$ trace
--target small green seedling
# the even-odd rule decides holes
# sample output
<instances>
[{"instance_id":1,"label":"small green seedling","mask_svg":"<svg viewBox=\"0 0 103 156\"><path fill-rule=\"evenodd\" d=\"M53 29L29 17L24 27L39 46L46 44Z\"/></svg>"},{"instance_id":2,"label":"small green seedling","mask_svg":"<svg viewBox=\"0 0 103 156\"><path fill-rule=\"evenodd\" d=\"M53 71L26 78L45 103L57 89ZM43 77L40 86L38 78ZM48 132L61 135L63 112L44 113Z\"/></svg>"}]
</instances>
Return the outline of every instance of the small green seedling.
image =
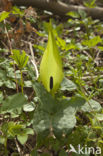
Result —
<instances>
[{"instance_id":1,"label":"small green seedling","mask_svg":"<svg viewBox=\"0 0 103 156\"><path fill-rule=\"evenodd\" d=\"M27 64L29 57L27 56L25 51L23 50L21 54L20 51L15 49L13 49L12 52L11 58L15 61L18 66L19 70L20 68L21 78L21 89L23 94L23 83L22 70Z\"/></svg>"},{"instance_id":2,"label":"small green seedling","mask_svg":"<svg viewBox=\"0 0 103 156\"><path fill-rule=\"evenodd\" d=\"M13 58L17 65L18 65L19 69L23 69L26 65L28 61L28 58L30 57L27 56L25 51L23 50L21 54L20 51L16 49L15 49L13 50L12 51L13 55L10 57Z\"/></svg>"}]
</instances>

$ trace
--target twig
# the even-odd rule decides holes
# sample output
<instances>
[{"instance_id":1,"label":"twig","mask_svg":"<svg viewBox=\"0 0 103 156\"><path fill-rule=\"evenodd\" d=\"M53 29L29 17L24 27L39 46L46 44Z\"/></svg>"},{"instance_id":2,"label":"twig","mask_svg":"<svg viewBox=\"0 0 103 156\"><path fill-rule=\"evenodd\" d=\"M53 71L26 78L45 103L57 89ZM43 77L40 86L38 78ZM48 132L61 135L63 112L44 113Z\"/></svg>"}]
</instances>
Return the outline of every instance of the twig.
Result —
<instances>
[{"instance_id":1,"label":"twig","mask_svg":"<svg viewBox=\"0 0 103 156\"><path fill-rule=\"evenodd\" d=\"M31 100L34 94L34 89L28 98L28 101L32 101Z\"/></svg>"},{"instance_id":2,"label":"twig","mask_svg":"<svg viewBox=\"0 0 103 156\"><path fill-rule=\"evenodd\" d=\"M12 47L11 43L8 32L6 26L6 21L4 19L5 28L5 32L7 36L10 48L11 54L12 52Z\"/></svg>"},{"instance_id":3,"label":"twig","mask_svg":"<svg viewBox=\"0 0 103 156\"><path fill-rule=\"evenodd\" d=\"M31 61L34 66L36 75L36 79L38 79L39 75L39 74L35 60L33 51L32 46L32 45L29 41L29 45L32 58Z\"/></svg>"},{"instance_id":4,"label":"twig","mask_svg":"<svg viewBox=\"0 0 103 156\"><path fill-rule=\"evenodd\" d=\"M98 59L99 61L99 57L100 51L98 51L95 59L94 58L94 62L98 65L97 66L99 65Z\"/></svg>"},{"instance_id":5,"label":"twig","mask_svg":"<svg viewBox=\"0 0 103 156\"><path fill-rule=\"evenodd\" d=\"M1 65L7 62L7 60L6 60L1 63L0 64Z\"/></svg>"},{"instance_id":6,"label":"twig","mask_svg":"<svg viewBox=\"0 0 103 156\"><path fill-rule=\"evenodd\" d=\"M5 28L5 32L7 36L9 44L9 46L11 54L12 56L12 47L10 39L6 26L6 21L4 19ZM16 72L14 60L13 63L14 71L15 77L16 87L17 93L18 91L18 85L16 76Z\"/></svg>"},{"instance_id":7,"label":"twig","mask_svg":"<svg viewBox=\"0 0 103 156\"><path fill-rule=\"evenodd\" d=\"M22 153L19 145L15 137L15 143L18 151L20 155L21 156L22 156Z\"/></svg>"},{"instance_id":8,"label":"twig","mask_svg":"<svg viewBox=\"0 0 103 156\"><path fill-rule=\"evenodd\" d=\"M86 76L82 77L82 80L86 80L89 79L90 81L91 78L91 76ZM98 75L97 75L93 76L92 77L94 79L98 77ZM103 78L103 75L100 75L99 78Z\"/></svg>"},{"instance_id":9,"label":"twig","mask_svg":"<svg viewBox=\"0 0 103 156\"><path fill-rule=\"evenodd\" d=\"M92 57L88 52L84 50L83 53L86 54L89 58L93 58Z\"/></svg>"}]
</instances>

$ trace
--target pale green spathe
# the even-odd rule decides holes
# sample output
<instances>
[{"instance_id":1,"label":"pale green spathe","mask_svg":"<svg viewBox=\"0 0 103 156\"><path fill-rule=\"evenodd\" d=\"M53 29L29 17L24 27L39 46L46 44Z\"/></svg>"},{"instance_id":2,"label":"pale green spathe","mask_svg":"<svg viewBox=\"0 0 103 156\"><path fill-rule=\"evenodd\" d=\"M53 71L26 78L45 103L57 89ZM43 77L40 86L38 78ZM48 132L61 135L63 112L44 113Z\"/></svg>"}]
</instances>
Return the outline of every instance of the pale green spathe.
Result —
<instances>
[{"instance_id":1,"label":"pale green spathe","mask_svg":"<svg viewBox=\"0 0 103 156\"><path fill-rule=\"evenodd\" d=\"M40 79L44 86L47 90L47 91L53 93L54 95L54 92L58 89L61 82L64 76L62 69L62 63L58 48L56 44L56 42L53 32L52 27L50 22L49 27L50 25L49 30L49 34L47 46L45 52L44 50L44 54L40 65ZM53 81L52 83L51 81L51 76ZM53 84L50 84L51 83Z\"/></svg>"}]
</instances>

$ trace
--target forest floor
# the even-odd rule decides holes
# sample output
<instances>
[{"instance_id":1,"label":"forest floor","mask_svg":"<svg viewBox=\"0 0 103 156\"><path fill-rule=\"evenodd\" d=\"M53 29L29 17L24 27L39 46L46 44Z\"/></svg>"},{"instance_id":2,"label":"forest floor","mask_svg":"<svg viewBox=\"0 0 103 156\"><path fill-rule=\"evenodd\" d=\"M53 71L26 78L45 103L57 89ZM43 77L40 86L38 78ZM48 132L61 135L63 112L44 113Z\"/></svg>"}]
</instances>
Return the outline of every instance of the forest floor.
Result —
<instances>
[{"instance_id":1,"label":"forest floor","mask_svg":"<svg viewBox=\"0 0 103 156\"><path fill-rule=\"evenodd\" d=\"M98 19L93 19L87 15L84 11L72 12L68 12L68 19L65 20L58 16L50 14L51 12L35 9L31 7L18 7L14 6L10 11L6 12L1 11L0 16L0 156L67 156L72 156L83 155L90 156L103 155L103 21ZM43 87L39 81L36 85L38 75L40 72L40 63L48 41L48 27L50 19L52 20L53 30L56 42L62 59L63 65L64 78L59 88L55 94L55 98L43 88ZM96 6L95 1L82 3L79 1L71 1L71 4L84 5L90 6L92 5ZM78 154L78 147L79 143L84 148L83 153ZM70 144L76 149L76 152L70 152ZM53 102L59 106L53 106L54 109L51 111ZM92 151L88 152L88 147L93 147ZM96 3L102 7L102 3ZM52 111L55 112L52 117ZM84 151L87 147L87 153ZM40 102L42 107L40 107Z\"/></svg>"}]
</instances>

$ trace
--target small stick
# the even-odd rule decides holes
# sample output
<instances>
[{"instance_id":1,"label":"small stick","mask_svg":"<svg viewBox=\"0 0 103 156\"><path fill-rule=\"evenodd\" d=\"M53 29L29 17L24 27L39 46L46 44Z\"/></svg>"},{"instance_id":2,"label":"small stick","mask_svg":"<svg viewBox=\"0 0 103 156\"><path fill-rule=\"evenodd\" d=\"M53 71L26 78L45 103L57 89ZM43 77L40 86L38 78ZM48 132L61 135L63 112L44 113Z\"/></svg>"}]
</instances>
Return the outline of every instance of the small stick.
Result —
<instances>
[{"instance_id":1,"label":"small stick","mask_svg":"<svg viewBox=\"0 0 103 156\"><path fill-rule=\"evenodd\" d=\"M5 28L5 32L7 36L9 44L9 46L11 54L12 56L12 47L10 39L6 26L6 21L4 19ZM15 76L16 88L18 94L18 85L16 75L16 70L14 60L13 62L14 72Z\"/></svg>"},{"instance_id":2,"label":"small stick","mask_svg":"<svg viewBox=\"0 0 103 156\"><path fill-rule=\"evenodd\" d=\"M20 155L21 156L22 156L22 153L19 145L16 138L15 137L15 142L18 152Z\"/></svg>"},{"instance_id":3,"label":"small stick","mask_svg":"<svg viewBox=\"0 0 103 156\"><path fill-rule=\"evenodd\" d=\"M34 56L33 49L32 50L32 45L29 41L29 45L32 58L31 61L34 66L36 74L36 79L38 79L39 75L39 74L36 63Z\"/></svg>"}]
</instances>

